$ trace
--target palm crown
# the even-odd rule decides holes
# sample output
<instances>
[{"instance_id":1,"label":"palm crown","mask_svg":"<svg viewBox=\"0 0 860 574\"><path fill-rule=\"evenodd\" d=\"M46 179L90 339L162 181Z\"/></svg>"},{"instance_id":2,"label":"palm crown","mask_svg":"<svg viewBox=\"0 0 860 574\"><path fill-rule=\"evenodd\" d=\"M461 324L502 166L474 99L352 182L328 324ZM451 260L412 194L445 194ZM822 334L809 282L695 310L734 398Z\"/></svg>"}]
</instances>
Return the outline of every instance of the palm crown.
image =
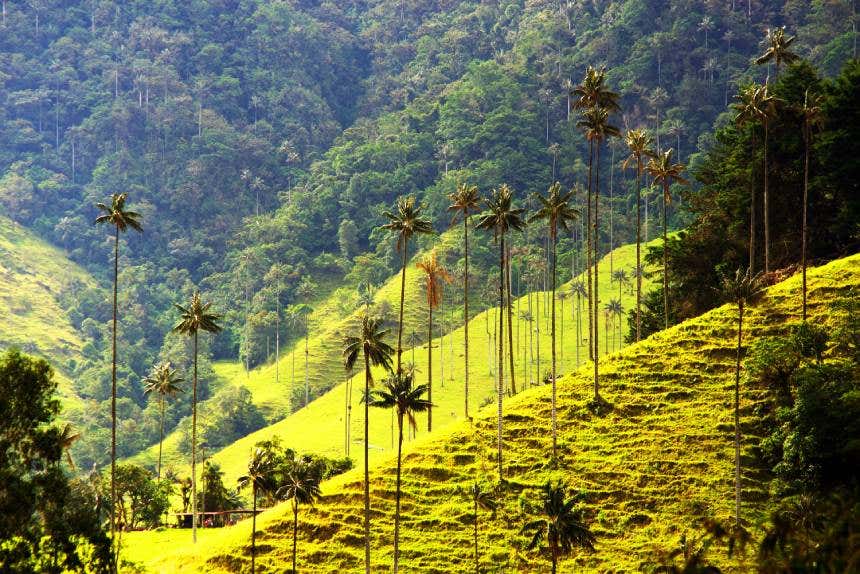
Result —
<instances>
[{"instance_id":1,"label":"palm crown","mask_svg":"<svg viewBox=\"0 0 860 574\"><path fill-rule=\"evenodd\" d=\"M732 105L736 112L734 120L737 125L744 125L750 123L762 122L774 116L776 109L777 99L769 94L768 85L758 85L753 83L741 88L736 98L740 101Z\"/></svg>"},{"instance_id":2,"label":"palm crown","mask_svg":"<svg viewBox=\"0 0 860 574\"><path fill-rule=\"evenodd\" d=\"M399 416L405 417L408 421L411 428L417 429L414 413L427 411L431 406L431 402L422 396L428 391L427 385L422 385L413 386L413 372L404 370L399 373L393 373L385 380L381 390L371 392L369 402L370 406L381 408L394 408Z\"/></svg>"},{"instance_id":3,"label":"palm crown","mask_svg":"<svg viewBox=\"0 0 860 574\"><path fill-rule=\"evenodd\" d=\"M291 500L299 504L314 504L321 496L320 484L324 474L324 466L302 457L294 460L288 461L283 474L284 484L277 490L276 497L282 500Z\"/></svg>"},{"instance_id":4,"label":"palm crown","mask_svg":"<svg viewBox=\"0 0 860 574\"><path fill-rule=\"evenodd\" d=\"M344 347L343 352L346 370L351 371L362 351L372 365L384 367L386 371L390 371L392 367L391 358L395 350L383 340L390 331L381 327L381 323L378 319L369 317L365 314L362 318L361 330L359 336L349 336L344 339Z\"/></svg>"},{"instance_id":5,"label":"palm crown","mask_svg":"<svg viewBox=\"0 0 860 574\"><path fill-rule=\"evenodd\" d=\"M572 90L572 95L576 98L572 106L578 109L586 109L596 107L604 108L610 111L617 111L621 108L618 102L619 98L618 94L609 90L605 84L605 79L606 73L604 68L599 69L589 66L586 71L583 81Z\"/></svg>"},{"instance_id":6,"label":"palm crown","mask_svg":"<svg viewBox=\"0 0 860 574\"><path fill-rule=\"evenodd\" d=\"M565 488L560 484L553 485L548 482L542 486L543 501L541 511L542 517L523 525L522 532L532 535L528 548L532 550L540 547L545 540L551 553L557 554L567 554L576 546L583 547L593 551L595 537L579 519L579 514L575 509L575 500L565 500Z\"/></svg>"},{"instance_id":7,"label":"palm crown","mask_svg":"<svg viewBox=\"0 0 860 574\"><path fill-rule=\"evenodd\" d=\"M247 470L246 474L239 477L238 482L239 489L251 487L258 491L267 491L271 489L273 482L275 466L275 462L269 450L263 448L257 447L252 454Z\"/></svg>"},{"instance_id":8,"label":"palm crown","mask_svg":"<svg viewBox=\"0 0 860 574\"><path fill-rule=\"evenodd\" d=\"M429 308L437 308L441 302L443 293L443 282L451 284L453 280L452 276L442 265L438 260L437 253L435 249L423 257L422 261L415 265L425 274L425 287Z\"/></svg>"},{"instance_id":9,"label":"palm crown","mask_svg":"<svg viewBox=\"0 0 860 574\"><path fill-rule=\"evenodd\" d=\"M559 226L565 231L569 230L568 223L576 220L580 214L578 210L570 206L570 200L573 195L573 190L562 194L560 182L556 182L549 188L547 196L543 196L537 193L533 194L540 204L537 211L528 220L529 223L539 220L547 220L549 224L550 236L553 241L556 239Z\"/></svg>"},{"instance_id":10,"label":"palm crown","mask_svg":"<svg viewBox=\"0 0 860 574\"><path fill-rule=\"evenodd\" d=\"M448 197L451 203L447 210L453 212L452 223L457 221L460 216L466 217L473 213L477 213L480 208L480 195L477 186L469 186L462 183L458 185L456 192L449 194Z\"/></svg>"},{"instance_id":11,"label":"palm crown","mask_svg":"<svg viewBox=\"0 0 860 574\"><path fill-rule=\"evenodd\" d=\"M98 224L107 223L115 226L119 232L126 232L129 227L139 232L143 231L140 221L141 216L138 212L130 211L125 209L125 203L127 199L127 193L113 194L111 197L111 205L109 206L103 203L97 203L96 206L103 213L96 218L95 223Z\"/></svg>"},{"instance_id":12,"label":"palm crown","mask_svg":"<svg viewBox=\"0 0 860 574\"><path fill-rule=\"evenodd\" d=\"M798 55L790 50L791 44L795 41L796 37L786 35L784 26L779 28L769 29L766 32L765 44L768 46L766 52L756 59L756 64L760 65L773 61L778 69L783 63L789 64L799 59Z\"/></svg>"},{"instance_id":13,"label":"palm crown","mask_svg":"<svg viewBox=\"0 0 860 574\"><path fill-rule=\"evenodd\" d=\"M765 286L763 280L763 275L760 273L753 274L748 268L745 272L738 268L733 276L724 274L721 278L721 290L723 297L728 301L743 306L755 302L763 293Z\"/></svg>"},{"instance_id":14,"label":"palm crown","mask_svg":"<svg viewBox=\"0 0 860 574\"><path fill-rule=\"evenodd\" d=\"M654 178L655 183L660 183L664 184L664 189L673 182L688 184L687 180L680 175L685 168L683 164L673 163L672 158L673 150L669 149L650 160L646 168L647 172ZM671 202L671 197L667 194L664 195L667 202Z\"/></svg>"},{"instance_id":15,"label":"palm crown","mask_svg":"<svg viewBox=\"0 0 860 574\"><path fill-rule=\"evenodd\" d=\"M415 198L411 196L402 196L397 199L396 212L387 211L382 214L389 219L389 223L383 225L382 228L397 234L397 245L398 249L402 249L413 235L418 234L428 234L433 232L432 223L426 218L422 217L422 209L420 205L416 205Z\"/></svg>"},{"instance_id":16,"label":"palm crown","mask_svg":"<svg viewBox=\"0 0 860 574\"><path fill-rule=\"evenodd\" d=\"M524 210L513 206L513 193L509 186L504 184L497 189L494 189L491 197L485 201L488 212L481 215L477 227L486 230L493 230L495 237L506 234L509 230L523 230L525 223L522 217Z\"/></svg>"},{"instance_id":17,"label":"palm crown","mask_svg":"<svg viewBox=\"0 0 860 574\"><path fill-rule=\"evenodd\" d=\"M642 128L628 130L625 135L625 142L631 153L623 162L622 166L625 170L631 163L635 161L637 170L641 170L643 166L642 162L644 157L653 157L654 155L650 148L652 140L647 131Z\"/></svg>"},{"instance_id":18,"label":"palm crown","mask_svg":"<svg viewBox=\"0 0 860 574\"><path fill-rule=\"evenodd\" d=\"M188 308L184 307L178 304L174 304L181 314L180 322L174 327L173 331L182 334L189 335L193 335L202 330L211 333L217 333L221 331L221 327L217 323L221 316L210 312L211 302L207 303L203 303L198 291L192 295Z\"/></svg>"},{"instance_id":19,"label":"palm crown","mask_svg":"<svg viewBox=\"0 0 860 574\"><path fill-rule=\"evenodd\" d=\"M180 384L185 380L177 375L177 371L171 368L170 362L166 363L160 363L155 366L151 374L144 379L144 394L156 393L162 397L169 396L173 396L181 390Z\"/></svg>"},{"instance_id":20,"label":"palm crown","mask_svg":"<svg viewBox=\"0 0 860 574\"><path fill-rule=\"evenodd\" d=\"M593 141L602 141L609 137L619 137L620 133L619 129L609 123L610 108L594 106L587 109L582 114L581 118L576 125L584 131L587 139Z\"/></svg>"}]
</instances>

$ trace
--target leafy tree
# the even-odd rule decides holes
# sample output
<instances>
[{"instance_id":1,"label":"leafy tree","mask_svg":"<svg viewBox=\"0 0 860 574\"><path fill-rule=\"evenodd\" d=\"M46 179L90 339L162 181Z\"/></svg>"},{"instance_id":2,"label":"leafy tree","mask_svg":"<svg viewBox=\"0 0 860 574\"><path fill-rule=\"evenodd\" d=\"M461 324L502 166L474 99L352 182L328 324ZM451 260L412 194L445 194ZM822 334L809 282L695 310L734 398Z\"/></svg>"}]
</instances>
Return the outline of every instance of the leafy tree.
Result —
<instances>
[{"instance_id":1,"label":"leafy tree","mask_svg":"<svg viewBox=\"0 0 860 574\"><path fill-rule=\"evenodd\" d=\"M119 236L130 228L139 232L143 231L140 221L141 217L139 213L125 209L125 204L127 197L127 193L119 194L113 193L110 204L101 203L95 204L101 213L95 220L95 224L106 224L114 226L114 255L112 345L111 408L111 506L111 540L113 545L116 527L114 509L116 502L115 474L116 470L116 429L117 423L116 414L117 374L117 306L119 259ZM115 571L118 563L118 549L114 548L114 563L112 567Z\"/></svg>"},{"instance_id":2,"label":"leafy tree","mask_svg":"<svg viewBox=\"0 0 860 574\"><path fill-rule=\"evenodd\" d=\"M661 184L663 192L662 212L663 224L663 288L665 328L668 328L669 306L669 285L668 276L669 272L668 259L668 236L667 231L668 225L667 206L671 201L670 187L671 183L676 182L684 184L689 183L680 175L684 169L683 164L672 163L673 150L669 149L650 160L646 170L653 178L655 184Z\"/></svg>"},{"instance_id":3,"label":"leafy tree","mask_svg":"<svg viewBox=\"0 0 860 574\"><path fill-rule=\"evenodd\" d=\"M504 361L502 335L504 330L503 321L503 309L505 305L505 254L505 235L512 230L521 231L525 226L522 216L524 210L513 206L513 191L504 183L500 188L494 189L491 197L484 200L488 211L480 216L477 228L488 231L492 231L495 239L499 246L499 326L498 359L497 418L497 433L499 481L503 481L502 444L502 399L504 391ZM516 391L512 384L512 392Z\"/></svg>"},{"instance_id":4,"label":"leafy tree","mask_svg":"<svg viewBox=\"0 0 860 574\"><path fill-rule=\"evenodd\" d=\"M625 141L631 153L629 157L625 159L622 165L625 170L631 161L635 162L636 176L636 270L642 269L641 250L641 179L645 165L643 159L653 157L653 153L650 149L651 139L646 130L640 128L626 131ZM641 341L641 319L642 273L636 273L636 309L635 313L636 321L636 342Z\"/></svg>"},{"instance_id":5,"label":"leafy tree","mask_svg":"<svg viewBox=\"0 0 860 574\"><path fill-rule=\"evenodd\" d=\"M741 491L740 474L740 425L739 416L740 388L740 376L742 352L743 324L744 309L749 305L753 305L762 295L764 287L761 274L753 274L748 268L745 273L738 269L733 276L724 276L722 280L722 292L724 299L738 306L738 333L736 354L734 400L734 419L735 435L734 439L735 455L735 520L737 528L741 527L740 508Z\"/></svg>"},{"instance_id":6,"label":"leafy tree","mask_svg":"<svg viewBox=\"0 0 860 574\"><path fill-rule=\"evenodd\" d=\"M382 214L390 221L381 227L397 235L397 249L401 252L402 258L401 289L400 298L397 355L397 372L401 370L402 343L406 269L408 246L409 241L415 234L429 234L433 232L430 220L422 217L422 207L417 205L414 197L400 196L397 201L395 212L386 211Z\"/></svg>"},{"instance_id":7,"label":"leafy tree","mask_svg":"<svg viewBox=\"0 0 860 574\"><path fill-rule=\"evenodd\" d=\"M172 368L169 362L167 363L159 363L154 367L152 372L144 381L144 394L148 394L153 393L158 395L159 400L160 420L159 451L157 469L157 480L161 480L162 449L164 433L164 417L165 399L176 395L181 389L180 383L185 381L178 376L176 370Z\"/></svg>"},{"instance_id":8,"label":"leafy tree","mask_svg":"<svg viewBox=\"0 0 860 574\"><path fill-rule=\"evenodd\" d=\"M414 432L417 428L415 413L427 411L431 406L430 400L424 398L424 394L428 391L428 387L424 385L413 386L413 372L406 372L400 371L390 375L384 382L384 389L371 392L367 402L373 407L394 409L398 425L398 450L396 480L395 518L394 543L394 564L393 569L396 574L399 569L399 556L400 552L399 539L401 499L401 476L403 431L404 417Z\"/></svg>"},{"instance_id":9,"label":"leafy tree","mask_svg":"<svg viewBox=\"0 0 860 574\"><path fill-rule=\"evenodd\" d=\"M560 183L556 182L549 189L546 197L539 194L534 194L539 203L539 209L528 219L529 223L540 220L546 220L549 228L549 235L552 246L552 260L551 283L552 300L551 309L551 347L552 406L551 410L552 428L553 458L557 458L556 383L556 309L555 305L556 295L557 265L557 245L559 228L569 232L569 224L577 219L580 215L579 211L570 206L570 201L573 195L572 190L562 194Z\"/></svg>"},{"instance_id":10,"label":"leafy tree","mask_svg":"<svg viewBox=\"0 0 860 574\"><path fill-rule=\"evenodd\" d=\"M369 574L370 570L370 497L369 474L369 404L370 388L373 384L373 378L371 366L382 366L386 371L391 372L391 356L395 351L384 340L390 331L382 328L379 320L363 315L359 334L347 337L344 341L344 348L343 352L345 367L348 372L352 371L360 355L364 358L365 383L364 398L364 506L365 562L365 572Z\"/></svg>"},{"instance_id":11,"label":"leafy tree","mask_svg":"<svg viewBox=\"0 0 860 574\"><path fill-rule=\"evenodd\" d=\"M594 550L595 537L582 520L581 512L576 509L576 499L565 500L567 491L560 482L554 485L547 481L541 488L542 498L540 509L540 518L529 521L522 527L521 532L531 537L527 549L532 550L539 549L549 555L552 566L552 573L556 574L559 558L572 552L575 547L585 548L590 551ZM546 547L541 546L545 541Z\"/></svg>"},{"instance_id":12,"label":"leafy tree","mask_svg":"<svg viewBox=\"0 0 860 574\"><path fill-rule=\"evenodd\" d=\"M192 512L192 539L196 544L197 516L197 477L196 473L197 451L197 400L199 332L203 331L215 334L221 331L221 327L217 324L221 316L210 312L211 302L203 303L198 291L194 291L187 308L178 304L174 305L180 311L180 322L174 326L173 331L193 338L193 353L194 363L192 393Z\"/></svg>"},{"instance_id":13,"label":"leafy tree","mask_svg":"<svg viewBox=\"0 0 860 574\"><path fill-rule=\"evenodd\" d=\"M132 530L144 527L155 527L159 522L161 517L169 507L170 488L168 483L156 480L146 468L133 464L126 463L117 465L116 483L117 493L117 507L116 512L121 522L121 530Z\"/></svg>"},{"instance_id":14,"label":"leafy tree","mask_svg":"<svg viewBox=\"0 0 860 574\"><path fill-rule=\"evenodd\" d=\"M444 287L443 283L451 283L454 279L438 260L436 249L432 251L417 264L418 269L424 273L425 288L428 305L428 379L427 390L428 400L431 404L427 409L428 418L427 423L428 432L432 431L432 355L433 328L433 309L439 306L442 301Z\"/></svg>"},{"instance_id":15,"label":"leafy tree","mask_svg":"<svg viewBox=\"0 0 860 574\"><path fill-rule=\"evenodd\" d=\"M468 329L470 320L469 307L469 252L468 231L471 215L478 212L480 208L480 196L477 186L470 186L460 183L457 188L456 192L449 194L450 203L448 210L453 213L452 226L460 216L463 220L463 241L464 263L463 284L464 324L464 378L465 400L464 411L465 417L469 419L469 333Z\"/></svg>"},{"instance_id":16,"label":"leafy tree","mask_svg":"<svg viewBox=\"0 0 860 574\"><path fill-rule=\"evenodd\" d=\"M251 546L251 572L254 574L255 570L256 540L256 521L258 496L263 493L268 493L272 490L273 473L275 468L271 454L267 449L256 447L249 462L246 474L241 476L238 480L239 489L251 487L252 491L252 523ZM194 517L196 523L196 513Z\"/></svg>"}]
</instances>

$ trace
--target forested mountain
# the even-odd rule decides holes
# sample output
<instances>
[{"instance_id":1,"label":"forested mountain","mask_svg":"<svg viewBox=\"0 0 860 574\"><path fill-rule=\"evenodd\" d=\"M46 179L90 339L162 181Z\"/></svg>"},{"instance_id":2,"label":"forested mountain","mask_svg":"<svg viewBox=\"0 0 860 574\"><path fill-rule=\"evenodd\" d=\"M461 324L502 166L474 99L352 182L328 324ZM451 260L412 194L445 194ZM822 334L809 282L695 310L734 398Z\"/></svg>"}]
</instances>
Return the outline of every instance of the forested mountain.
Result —
<instances>
[{"instance_id":1,"label":"forested mountain","mask_svg":"<svg viewBox=\"0 0 860 574\"><path fill-rule=\"evenodd\" d=\"M171 306L198 287L209 293L225 317L225 330L203 354L257 364L271 358L261 341L272 334L275 310L286 310L282 336L293 341L304 335L301 321L288 322L291 312L337 286L353 288L362 282L382 283L399 265L390 242L375 230L397 195L413 194L426 205L438 231L448 226L447 195L462 180L485 190L506 182L523 198L559 179L565 187L585 181L588 147L569 110L569 90L590 66L606 66L609 85L621 94L621 127L650 127L660 148L674 147L680 160L694 164L716 144L712 126L744 81L776 75L773 67L754 65L766 27L784 26L799 38L794 49L826 75L834 75L854 53L853 2L739 1L365 1L343 2L225 0L217 2L12 1L5 0L0 35L0 210L59 246L108 284L112 244L104 229L93 226L94 204L114 192L129 192L129 201L143 216L144 233L122 238L120 418L132 422L146 405L140 382L159 357L185 367L183 340L166 335L177 319ZM92 294L79 296L75 315L93 319L88 359L75 373L79 394L97 401L107 400L110 315L106 306L88 307ZM603 251L631 239L630 180L619 167L627 153L619 147L606 154L599 170L614 218L599 231ZM476 248L476 275L492 266L492 250ZM692 218L682 208L673 207L669 224L678 228ZM154 427L142 433L121 433L153 442ZM124 446L127 455L144 445ZM94 446L87 458L100 459ZM188 406L181 398L175 412Z\"/></svg>"}]
</instances>

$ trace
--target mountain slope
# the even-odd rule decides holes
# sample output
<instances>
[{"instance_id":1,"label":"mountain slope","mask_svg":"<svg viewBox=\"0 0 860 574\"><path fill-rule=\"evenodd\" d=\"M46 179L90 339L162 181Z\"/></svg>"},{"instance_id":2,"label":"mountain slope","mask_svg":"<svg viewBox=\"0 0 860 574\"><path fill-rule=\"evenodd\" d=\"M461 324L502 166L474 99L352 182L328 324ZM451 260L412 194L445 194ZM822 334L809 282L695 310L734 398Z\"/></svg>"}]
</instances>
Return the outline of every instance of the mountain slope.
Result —
<instances>
[{"instance_id":1,"label":"mountain slope","mask_svg":"<svg viewBox=\"0 0 860 574\"><path fill-rule=\"evenodd\" d=\"M550 478L562 479L583 497L591 527L597 536L597 553L590 555L578 554L562 563L561 571L626 572L639 570L656 548L673 548L698 516L726 518L732 513L732 395L736 311L729 304L660 333L607 359L602 370L602 394L613 406L604 416L595 416L586 406L593 394L587 368L568 375L560 382L560 470L547 466L549 447L549 388L532 388L505 402L505 464L511 487L495 516L481 516L483 563L521 572L547 571L544 560L522 550L524 539L516 533L524 520L519 501L532 496L529 487ZM408 446L405 451L402 566L409 572L447 572L471 568L471 505L456 493L476 480L494 481L495 415L490 407L481 411L473 427L463 423ZM358 571L362 562L360 473L355 471L323 484L324 499L313 509L302 511L299 535L299 564L316 572ZM248 559L248 522L233 528L209 532L197 549L185 543L187 532L130 534L131 556L159 572L183 571L238 572ZM830 304L860 286L860 254L810 271L810 317L821 324L833 321ZM763 300L749 311L745 341L780 332L798 318L800 281L797 275L769 289ZM391 458L372 473L373 539L374 572L390 565L395 463ZM258 521L258 564L275 569L289 557L292 515L287 504L268 511ZM760 473L748 468L744 474L744 516L755 524L767 509L767 493ZM762 389L742 387L742 423L746 453L755 442L756 405L764 398ZM748 571L751 565L715 554L718 565L730 572ZM162 551L148 556L155 540Z\"/></svg>"},{"instance_id":2,"label":"mountain slope","mask_svg":"<svg viewBox=\"0 0 860 574\"><path fill-rule=\"evenodd\" d=\"M74 326L61 300L76 283L92 286L96 283L85 271L70 261L62 251L37 238L33 233L3 216L0 216L0 349L15 346L49 360L59 372L60 391L68 409L78 403L67 379L61 375L82 358L84 339Z\"/></svg>"}]
</instances>

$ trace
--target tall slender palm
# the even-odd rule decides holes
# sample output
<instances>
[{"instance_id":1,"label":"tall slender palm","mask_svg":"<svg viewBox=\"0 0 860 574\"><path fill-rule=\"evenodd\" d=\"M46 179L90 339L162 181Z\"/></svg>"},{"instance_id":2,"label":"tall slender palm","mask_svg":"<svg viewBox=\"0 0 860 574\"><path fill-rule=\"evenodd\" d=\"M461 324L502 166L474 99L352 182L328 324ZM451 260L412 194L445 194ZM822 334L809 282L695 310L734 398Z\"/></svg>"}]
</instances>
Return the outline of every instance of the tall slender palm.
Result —
<instances>
[{"instance_id":1,"label":"tall slender palm","mask_svg":"<svg viewBox=\"0 0 860 574\"><path fill-rule=\"evenodd\" d=\"M663 237L663 283L664 317L665 329L669 326L668 262L667 217L667 205L671 203L670 184L675 183L688 184L687 180L680 175L686 167L678 163L673 163L673 150L670 148L650 160L646 169L648 173L654 180L654 184L661 184L663 193L662 212L663 223L662 227Z\"/></svg>"},{"instance_id":2,"label":"tall slender palm","mask_svg":"<svg viewBox=\"0 0 860 574\"><path fill-rule=\"evenodd\" d=\"M599 312L599 188L599 173L601 144L606 138L620 136L619 129L609 123L610 108L594 106L585 110L578 124L584 131L588 140L595 143L595 163L597 167L595 174L594 191L594 205L592 223L594 241L593 246L594 251L593 258L594 273L593 278L593 298L589 297L589 301L592 306L593 320L592 340L590 341L593 351L594 403L600 402L599 387L599 336L598 332Z\"/></svg>"},{"instance_id":3,"label":"tall slender palm","mask_svg":"<svg viewBox=\"0 0 860 574\"><path fill-rule=\"evenodd\" d=\"M522 529L522 533L529 535L531 539L527 547L529 550L540 549L543 542L547 544L546 551L550 558L552 565L552 574L556 573L559 558L571 552L575 546L594 551L595 536L582 521L581 514L575 507L575 500L565 500L566 494L564 486L560 483L553 485L548 481L542 487L542 502L540 510L540 518L527 522Z\"/></svg>"},{"instance_id":4,"label":"tall slender palm","mask_svg":"<svg viewBox=\"0 0 860 574\"><path fill-rule=\"evenodd\" d=\"M395 350L384 341L390 330L383 329L380 320L363 315L359 335L345 337L343 353L346 371L351 371L357 362L359 355L363 356L365 369L364 410L364 520L365 542L365 573L370 574L370 513L369 468L369 413L367 397L373 384L373 378L371 366L381 366L387 371L391 371L391 356Z\"/></svg>"},{"instance_id":5,"label":"tall slender palm","mask_svg":"<svg viewBox=\"0 0 860 574\"><path fill-rule=\"evenodd\" d=\"M790 49L791 44L796 40L796 36L787 36L785 32L785 26L777 28L767 29L764 42L767 47L766 51L756 59L756 64L761 65L773 62L776 68L775 76L779 77L780 67L783 64L789 64L801 58Z\"/></svg>"},{"instance_id":6,"label":"tall slender palm","mask_svg":"<svg viewBox=\"0 0 860 574\"><path fill-rule=\"evenodd\" d=\"M625 284L629 285L629 278L626 271L623 269L618 269L613 272L610 278L618 283L619 293L619 302L622 298L622 289Z\"/></svg>"},{"instance_id":7,"label":"tall slender palm","mask_svg":"<svg viewBox=\"0 0 860 574\"><path fill-rule=\"evenodd\" d=\"M741 500L740 467L740 453L739 398L740 375L742 352L743 322L744 312L747 305L754 305L763 292L764 286L761 274L753 274L748 268L745 273L738 269L733 276L722 276L722 295L728 301L735 304L738 310L738 333L736 354L734 400L734 419L735 435L734 439L735 455L735 513L736 525L740 527L740 504Z\"/></svg>"},{"instance_id":8,"label":"tall slender palm","mask_svg":"<svg viewBox=\"0 0 860 574\"><path fill-rule=\"evenodd\" d=\"M521 231L525 225L522 215L524 210L513 206L513 191L504 183L499 189L494 189L491 197L485 200L485 204L488 210L480 216L477 228L492 231L495 239L499 246L499 319L498 364L497 412L497 440L499 480L503 480L502 445L502 398L504 391L504 347L502 339L506 281L505 276L506 269L505 260L506 251L505 246L505 236L512 230Z\"/></svg>"},{"instance_id":9,"label":"tall slender palm","mask_svg":"<svg viewBox=\"0 0 860 574\"><path fill-rule=\"evenodd\" d=\"M325 469L323 464L304 458L300 458L288 461L283 474L283 484L276 493L278 499L292 502L293 520L292 573L297 573L296 561L297 553L297 530L299 506L303 504L312 506L321 496L320 485L322 481Z\"/></svg>"},{"instance_id":10,"label":"tall slender palm","mask_svg":"<svg viewBox=\"0 0 860 574\"><path fill-rule=\"evenodd\" d=\"M180 384L185 380L177 375L177 371L171 368L170 362L165 363L163 362L156 365L153 369L152 373L144 379L144 394L156 393L159 398L160 420L160 433L159 448L157 470L157 479L161 480L162 455L162 451L164 431L164 421L165 399L176 395L181 389Z\"/></svg>"},{"instance_id":11,"label":"tall slender palm","mask_svg":"<svg viewBox=\"0 0 860 574\"><path fill-rule=\"evenodd\" d=\"M622 163L625 170L631 162L635 162L636 176L636 265L637 269L641 268L641 244L642 240L641 229L641 180L645 164L643 160L654 156L650 148L652 141L646 130L641 128L627 131L625 137L626 143L630 151L630 156ZM637 274L636 295L636 341L641 340L641 301L642 279L641 274Z\"/></svg>"},{"instance_id":12,"label":"tall slender palm","mask_svg":"<svg viewBox=\"0 0 860 574\"><path fill-rule=\"evenodd\" d=\"M473 532L474 550L475 570L476 574L480 574L479 553L478 539L479 531L479 510L495 512L497 505L493 497L493 492L483 487L476 480L468 492L470 498L473 506L474 524Z\"/></svg>"},{"instance_id":13,"label":"tall slender palm","mask_svg":"<svg viewBox=\"0 0 860 574\"><path fill-rule=\"evenodd\" d=\"M808 202L810 151L812 143L814 129L820 126L823 122L822 107L823 96L811 94L807 88L804 98L804 103L800 110L803 120L804 148L804 181L802 215L802 234L801 249L802 271L802 320L806 322L807 316L807 254L808 232Z\"/></svg>"},{"instance_id":14,"label":"tall slender palm","mask_svg":"<svg viewBox=\"0 0 860 574\"><path fill-rule=\"evenodd\" d=\"M469 416L469 323L470 319L469 310L469 250L468 233L471 215L480 211L480 196L477 186L469 186L465 184L459 184L456 192L449 195L450 204L448 210L453 213L452 224L456 223L458 218L462 216L464 237L463 241L464 263L463 283L464 301L464 382L465 398L464 413L467 420Z\"/></svg>"},{"instance_id":15,"label":"tall slender palm","mask_svg":"<svg viewBox=\"0 0 860 574\"><path fill-rule=\"evenodd\" d=\"M569 232L569 223L575 221L581 214L569 204L574 191L562 193L560 183L556 182L549 189L546 197L539 194L534 194L539 203L539 209L528 219L529 223L541 220L547 221L552 250L551 289L552 293L551 314L551 366L552 388L552 405L551 409L553 458L557 457L557 451L556 366L556 304L557 254L557 241L559 228Z\"/></svg>"},{"instance_id":16,"label":"tall slender palm","mask_svg":"<svg viewBox=\"0 0 860 574\"><path fill-rule=\"evenodd\" d=\"M618 327L618 333L619 347L620 349L621 329L621 324L624 311L620 299L611 299L609 303L606 304L605 309L609 320L607 327L611 324L613 328ZM614 332L612 337L615 337Z\"/></svg>"},{"instance_id":17,"label":"tall slender palm","mask_svg":"<svg viewBox=\"0 0 860 574\"><path fill-rule=\"evenodd\" d=\"M413 372L400 371L391 375L385 381L383 390L371 392L369 402L372 407L395 409L398 425L398 451L396 479L395 527L394 538L394 573L399 571L399 537L401 494L402 447L403 439L403 425L405 417L412 429L416 431L415 413L426 411L432 406L428 399L422 398L428 389L425 385L413 386Z\"/></svg>"},{"instance_id":18,"label":"tall slender palm","mask_svg":"<svg viewBox=\"0 0 860 574\"><path fill-rule=\"evenodd\" d=\"M129 228L139 232L143 231L140 221L141 217L139 213L125 209L125 204L127 197L126 193L119 194L113 193L109 204L99 203L95 204L101 214L95 220L95 224L108 224L114 226L114 266L113 289L112 344L111 407L111 501L110 531L112 551L112 559L111 568L115 573L118 563L118 550L115 546L115 535L116 525L115 514L116 492L115 478L116 470L116 406L117 384L117 327L118 307L117 302L118 288L119 246L119 237L121 233L125 233Z\"/></svg>"},{"instance_id":19,"label":"tall slender palm","mask_svg":"<svg viewBox=\"0 0 860 574\"><path fill-rule=\"evenodd\" d=\"M584 281L578 280L572 283L570 289L571 295L576 297L577 301L577 320L576 361L576 365L578 368L580 361L580 348L582 340L582 331L581 308L582 299L587 297L587 293Z\"/></svg>"},{"instance_id":20,"label":"tall slender palm","mask_svg":"<svg viewBox=\"0 0 860 574\"><path fill-rule=\"evenodd\" d=\"M257 504L259 494L271 491L274 483L275 462L269 450L257 447L254 451L249 462L246 474L239 477L238 484L240 489L251 486L252 492L252 522L251 545L251 574L255 574L256 536L256 526Z\"/></svg>"},{"instance_id":21,"label":"tall slender palm","mask_svg":"<svg viewBox=\"0 0 860 574\"><path fill-rule=\"evenodd\" d=\"M65 455L67 464L72 471L74 471L76 467L73 459L71 455L71 449L74 443L81 439L82 434L76 430L70 423L66 423L60 430L57 440L61 452Z\"/></svg>"},{"instance_id":22,"label":"tall slender palm","mask_svg":"<svg viewBox=\"0 0 860 574\"><path fill-rule=\"evenodd\" d=\"M196 544L197 534L197 481L196 472L197 450L197 404L199 332L219 333L222 329L217 323L221 316L210 312L211 302L204 304L198 291L192 295L188 308L177 304L175 306L180 312L180 322L174 327L173 331L193 338L193 348L194 362L192 392L192 539Z\"/></svg>"},{"instance_id":23,"label":"tall slender palm","mask_svg":"<svg viewBox=\"0 0 860 574\"><path fill-rule=\"evenodd\" d=\"M435 248L416 265L424 274L425 285L428 307L428 382L427 386L428 400L432 402L432 343L433 309L438 307L443 299L443 283L450 283L454 280L451 275L438 260ZM432 406L427 409L427 426L428 432L432 431Z\"/></svg>"},{"instance_id":24,"label":"tall slender palm","mask_svg":"<svg viewBox=\"0 0 860 574\"><path fill-rule=\"evenodd\" d=\"M619 95L609 90L605 83L605 68L599 69L589 66L586 71L583 81L573 89L572 94L575 98L573 107L585 113L592 108L602 108L608 111L616 111L620 109L618 102ZM595 140L587 137L589 144L589 157L587 195L587 220L586 224L587 246L587 284L589 308L589 329L590 357L594 358L593 334L595 329L593 309L597 309L592 302L597 297L592 297L593 287L592 269L593 251L593 245L596 241L593 230L594 229L591 198L593 191L593 165L595 157ZM587 133L590 128L581 121L576 124Z\"/></svg>"},{"instance_id":25,"label":"tall slender palm","mask_svg":"<svg viewBox=\"0 0 860 574\"><path fill-rule=\"evenodd\" d=\"M422 217L420 205L416 205L414 197L401 196L397 200L395 212L386 211L383 215L390 221L381 227L397 235L397 249L401 252L402 260L401 288L400 299L397 350L397 355L396 359L397 371L401 370L403 323L408 241L416 234L429 234L433 232L432 224L429 219Z\"/></svg>"},{"instance_id":26,"label":"tall slender palm","mask_svg":"<svg viewBox=\"0 0 860 574\"><path fill-rule=\"evenodd\" d=\"M313 307L304 302L294 306L293 310L296 315L296 320L300 321L300 325L304 332L304 406L308 405L310 397L309 388L309 335L310 327L309 318L313 311Z\"/></svg>"}]
</instances>

